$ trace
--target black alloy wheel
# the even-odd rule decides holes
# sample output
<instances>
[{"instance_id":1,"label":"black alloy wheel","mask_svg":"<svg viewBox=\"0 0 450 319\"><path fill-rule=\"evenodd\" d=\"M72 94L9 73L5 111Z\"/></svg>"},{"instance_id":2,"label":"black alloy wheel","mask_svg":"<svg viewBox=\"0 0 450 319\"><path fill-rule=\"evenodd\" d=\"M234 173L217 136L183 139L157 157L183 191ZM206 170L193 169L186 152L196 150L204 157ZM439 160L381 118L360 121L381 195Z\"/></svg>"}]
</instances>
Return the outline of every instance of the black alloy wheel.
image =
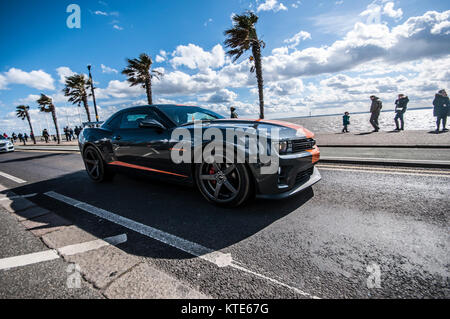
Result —
<instances>
[{"instance_id":1,"label":"black alloy wheel","mask_svg":"<svg viewBox=\"0 0 450 319\"><path fill-rule=\"evenodd\" d=\"M220 162L216 157L212 163L207 163L206 161L196 166L196 181L200 191L207 200L217 205L233 207L238 206L245 202L249 197L251 193L251 183L249 174L244 164L226 163L224 159Z\"/></svg>"},{"instance_id":2,"label":"black alloy wheel","mask_svg":"<svg viewBox=\"0 0 450 319\"><path fill-rule=\"evenodd\" d=\"M101 182L111 180L114 174L106 167L106 165L98 151L94 147L90 146L86 148L83 154L83 159L88 176L95 182Z\"/></svg>"}]
</instances>

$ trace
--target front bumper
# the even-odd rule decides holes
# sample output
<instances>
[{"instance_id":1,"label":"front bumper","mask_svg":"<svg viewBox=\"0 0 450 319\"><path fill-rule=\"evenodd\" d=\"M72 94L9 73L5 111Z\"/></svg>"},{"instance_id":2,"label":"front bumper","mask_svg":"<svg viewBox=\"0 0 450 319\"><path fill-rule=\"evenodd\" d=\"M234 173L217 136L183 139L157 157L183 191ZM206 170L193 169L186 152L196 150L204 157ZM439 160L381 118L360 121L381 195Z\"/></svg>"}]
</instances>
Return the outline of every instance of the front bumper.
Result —
<instances>
[{"instance_id":1,"label":"front bumper","mask_svg":"<svg viewBox=\"0 0 450 319\"><path fill-rule=\"evenodd\" d=\"M320 173L319 172L315 165L320 159L320 150L316 145L313 149L301 152L279 156L279 164L278 173L266 175L262 174L260 170L255 170L254 172L257 188L257 197L262 198L266 198L279 199L288 197L298 193L316 183L321 179Z\"/></svg>"},{"instance_id":2,"label":"front bumper","mask_svg":"<svg viewBox=\"0 0 450 319\"><path fill-rule=\"evenodd\" d=\"M14 150L14 146L10 146L4 145L6 146L0 146L0 153L9 152L15 151Z\"/></svg>"},{"instance_id":3,"label":"front bumper","mask_svg":"<svg viewBox=\"0 0 450 319\"><path fill-rule=\"evenodd\" d=\"M302 184L300 184L291 189L287 191L282 193L272 194L258 194L257 196L258 198L269 199L282 199L290 197L310 187L322 179L319 171L317 167L313 167L313 173L307 181Z\"/></svg>"}]
</instances>

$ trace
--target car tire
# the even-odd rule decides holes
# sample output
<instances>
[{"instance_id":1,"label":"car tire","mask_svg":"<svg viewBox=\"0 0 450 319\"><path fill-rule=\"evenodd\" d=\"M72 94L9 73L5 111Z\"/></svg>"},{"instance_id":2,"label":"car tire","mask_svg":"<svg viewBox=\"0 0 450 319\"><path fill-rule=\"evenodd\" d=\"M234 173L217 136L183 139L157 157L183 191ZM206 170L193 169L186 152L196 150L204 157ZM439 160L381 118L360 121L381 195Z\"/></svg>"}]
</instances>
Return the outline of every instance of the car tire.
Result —
<instances>
[{"instance_id":1,"label":"car tire","mask_svg":"<svg viewBox=\"0 0 450 319\"><path fill-rule=\"evenodd\" d=\"M245 164L241 164L235 163L231 164L227 163L209 163L205 162L196 165L195 170L195 180L198 188L202 195L210 202L218 206L227 207L236 207L242 205L250 198L253 193L253 190L251 176Z\"/></svg>"},{"instance_id":2,"label":"car tire","mask_svg":"<svg viewBox=\"0 0 450 319\"><path fill-rule=\"evenodd\" d=\"M92 181L99 183L108 181L112 180L115 174L107 165L104 161L100 153L96 148L92 146L88 146L83 153L83 161L88 175Z\"/></svg>"}]
</instances>

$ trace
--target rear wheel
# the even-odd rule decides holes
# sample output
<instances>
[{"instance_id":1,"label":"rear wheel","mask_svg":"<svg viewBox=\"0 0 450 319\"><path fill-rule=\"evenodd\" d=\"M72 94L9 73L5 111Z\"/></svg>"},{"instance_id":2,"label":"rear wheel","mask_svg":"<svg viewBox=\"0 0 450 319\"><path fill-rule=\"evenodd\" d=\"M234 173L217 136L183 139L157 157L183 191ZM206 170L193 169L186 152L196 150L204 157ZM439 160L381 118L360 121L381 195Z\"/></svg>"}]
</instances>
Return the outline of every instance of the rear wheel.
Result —
<instances>
[{"instance_id":1,"label":"rear wheel","mask_svg":"<svg viewBox=\"0 0 450 319\"><path fill-rule=\"evenodd\" d=\"M95 182L102 182L111 180L113 178L114 174L106 165L101 156L99 152L92 146L88 146L85 150L83 154L83 159L88 176Z\"/></svg>"},{"instance_id":2,"label":"rear wheel","mask_svg":"<svg viewBox=\"0 0 450 319\"><path fill-rule=\"evenodd\" d=\"M244 164L226 163L224 159L221 161L215 158L213 163L204 162L196 166L195 176L198 187L203 196L209 201L217 205L222 206L235 207L244 203L251 196L251 183L250 176Z\"/></svg>"}]
</instances>

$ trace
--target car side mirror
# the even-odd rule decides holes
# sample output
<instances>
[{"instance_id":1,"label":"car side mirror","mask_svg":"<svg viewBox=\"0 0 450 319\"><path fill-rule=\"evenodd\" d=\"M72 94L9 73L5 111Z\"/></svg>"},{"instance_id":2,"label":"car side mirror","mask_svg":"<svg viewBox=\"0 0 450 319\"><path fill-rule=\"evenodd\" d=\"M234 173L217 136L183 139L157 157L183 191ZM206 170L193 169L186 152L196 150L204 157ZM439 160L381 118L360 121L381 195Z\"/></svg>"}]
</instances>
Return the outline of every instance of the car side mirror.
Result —
<instances>
[{"instance_id":1,"label":"car side mirror","mask_svg":"<svg viewBox=\"0 0 450 319\"><path fill-rule=\"evenodd\" d=\"M139 126L139 127L144 128L151 128L161 130L165 130L166 128L165 126L156 120L152 119L148 119L140 121Z\"/></svg>"}]
</instances>

